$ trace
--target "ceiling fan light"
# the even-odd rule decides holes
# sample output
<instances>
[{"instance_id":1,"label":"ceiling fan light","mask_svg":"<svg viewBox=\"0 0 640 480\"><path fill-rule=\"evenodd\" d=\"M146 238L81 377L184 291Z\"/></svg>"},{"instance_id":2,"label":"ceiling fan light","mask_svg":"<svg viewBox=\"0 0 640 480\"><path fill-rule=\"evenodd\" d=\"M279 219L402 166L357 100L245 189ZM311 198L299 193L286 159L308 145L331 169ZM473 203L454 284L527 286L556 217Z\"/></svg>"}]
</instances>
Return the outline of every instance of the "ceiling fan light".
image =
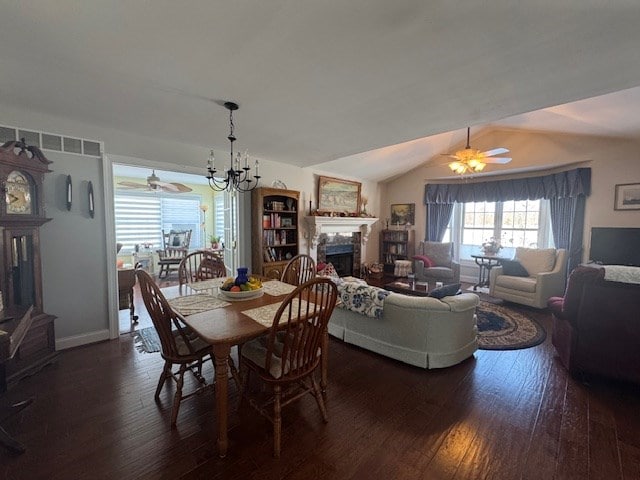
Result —
<instances>
[{"instance_id":1,"label":"ceiling fan light","mask_svg":"<svg viewBox=\"0 0 640 480\"><path fill-rule=\"evenodd\" d=\"M460 167L463 166L460 162L455 161L448 164L449 167L452 171L457 172Z\"/></svg>"},{"instance_id":2,"label":"ceiling fan light","mask_svg":"<svg viewBox=\"0 0 640 480\"><path fill-rule=\"evenodd\" d=\"M475 166L473 166L474 171L479 172L483 170L485 168L486 164L482 162L478 161L477 161Z\"/></svg>"}]
</instances>

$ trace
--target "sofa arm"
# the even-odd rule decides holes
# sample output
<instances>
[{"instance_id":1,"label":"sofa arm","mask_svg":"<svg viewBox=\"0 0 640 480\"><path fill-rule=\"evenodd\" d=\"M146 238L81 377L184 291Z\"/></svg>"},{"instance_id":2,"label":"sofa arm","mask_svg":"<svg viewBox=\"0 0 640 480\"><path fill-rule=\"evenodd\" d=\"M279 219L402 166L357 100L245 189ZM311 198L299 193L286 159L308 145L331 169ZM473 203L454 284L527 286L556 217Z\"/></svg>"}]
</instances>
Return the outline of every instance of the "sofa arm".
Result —
<instances>
[{"instance_id":1,"label":"sofa arm","mask_svg":"<svg viewBox=\"0 0 640 480\"><path fill-rule=\"evenodd\" d=\"M536 277L537 284L536 291L536 296L540 299L543 304L546 304L549 298L556 296L563 296L565 288L565 280L564 271L557 272L556 270L551 272L547 272L539 273Z\"/></svg>"},{"instance_id":2,"label":"sofa arm","mask_svg":"<svg viewBox=\"0 0 640 480\"><path fill-rule=\"evenodd\" d=\"M494 285L499 275L502 275L502 267L500 266L496 266L498 267L493 267L489 272L489 286Z\"/></svg>"}]
</instances>

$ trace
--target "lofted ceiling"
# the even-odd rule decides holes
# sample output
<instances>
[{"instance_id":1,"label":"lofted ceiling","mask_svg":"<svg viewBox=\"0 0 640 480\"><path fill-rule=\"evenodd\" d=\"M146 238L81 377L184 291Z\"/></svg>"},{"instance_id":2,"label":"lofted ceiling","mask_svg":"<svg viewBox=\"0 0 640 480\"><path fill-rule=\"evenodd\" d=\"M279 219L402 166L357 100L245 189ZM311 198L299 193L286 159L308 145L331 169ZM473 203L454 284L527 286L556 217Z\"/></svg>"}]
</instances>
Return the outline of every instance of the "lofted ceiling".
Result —
<instances>
[{"instance_id":1,"label":"lofted ceiling","mask_svg":"<svg viewBox=\"0 0 640 480\"><path fill-rule=\"evenodd\" d=\"M237 146L259 158L377 180L394 177L463 140L466 126L494 126L640 138L640 54L639 3L635 0L579 0L514 2L510 0L463 1L383 0L288 0L215 2L200 0L188 2L41 0L25 2L5 0L0 19L0 103L64 117L95 125L226 151L229 113L219 104L228 99L241 104L235 115Z\"/></svg>"}]
</instances>

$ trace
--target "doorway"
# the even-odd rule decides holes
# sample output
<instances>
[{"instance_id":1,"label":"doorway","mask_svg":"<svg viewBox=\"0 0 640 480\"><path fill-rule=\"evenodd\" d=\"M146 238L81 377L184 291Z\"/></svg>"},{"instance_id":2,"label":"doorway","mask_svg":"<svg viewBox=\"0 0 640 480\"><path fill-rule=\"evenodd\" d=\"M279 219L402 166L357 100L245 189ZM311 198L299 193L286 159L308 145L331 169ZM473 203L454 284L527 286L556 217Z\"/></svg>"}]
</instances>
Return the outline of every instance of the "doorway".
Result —
<instances>
[{"instance_id":1,"label":"doorway","mask_svg":"<svg viewBox=\"0 0 640 480\"><path fill-rule=\"evenodd\" d=\"M123 276L122 271L132 271L136 265L146 270L156 281L161 288L178 284L177 268L161 276L158 261L164 250L164 232L177 231L191 231L188 251L211 248L211 237L216 236L223 238L225 267L228 273L235 271L237 263L237 250L234 245L237 234L237 200L231 195L211 190L205 176L137 165L128 165L113 163L112 168L114 212L114 236L118 249L116 263L119 278ZM131 310L131 299L127 299L128 286L120 281L118 287L118 315L119 333L125 333L152 325L136 284L132 290L133 306ZM138 317L136 322L132 321L131 311Z\"/></svg>"}]
</instances>

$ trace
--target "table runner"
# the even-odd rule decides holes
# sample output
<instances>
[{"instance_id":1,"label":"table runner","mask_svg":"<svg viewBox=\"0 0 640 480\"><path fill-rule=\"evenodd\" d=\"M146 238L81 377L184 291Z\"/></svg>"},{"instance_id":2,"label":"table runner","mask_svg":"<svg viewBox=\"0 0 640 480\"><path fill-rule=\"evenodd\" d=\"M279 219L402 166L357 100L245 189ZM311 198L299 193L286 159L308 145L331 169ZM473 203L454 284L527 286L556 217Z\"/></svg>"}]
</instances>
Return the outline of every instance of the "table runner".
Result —
<instances>
[{"instance_id":1,"label":"table runner","mask_svg":"<svg viewBox=\"0 0 640 480\"><path fill-rule=\"evenodd\" d=\"M230 305L230 303L207 294L197 294L193 295L190 295L178 297L168 300L171 307L182 315L186 316Z\"/></svg>"},{"instance_id":2,"label":"table runner","mask_svg":"<svg viewBox=\"0 0 640 480\"><path fill-rule=\"evenodd\" d=\"M282 302L276 302L276 303L243 311L242 313L248 316L255 321L266 327L271 327L273 324L273 320L276 313ZM291 305L295 312L298 310L298 299L293 299ZM306 311L308 302L302 299L301 310ZM313 309L313 306L309 307Z\"/></svg>"}]
</instances>

